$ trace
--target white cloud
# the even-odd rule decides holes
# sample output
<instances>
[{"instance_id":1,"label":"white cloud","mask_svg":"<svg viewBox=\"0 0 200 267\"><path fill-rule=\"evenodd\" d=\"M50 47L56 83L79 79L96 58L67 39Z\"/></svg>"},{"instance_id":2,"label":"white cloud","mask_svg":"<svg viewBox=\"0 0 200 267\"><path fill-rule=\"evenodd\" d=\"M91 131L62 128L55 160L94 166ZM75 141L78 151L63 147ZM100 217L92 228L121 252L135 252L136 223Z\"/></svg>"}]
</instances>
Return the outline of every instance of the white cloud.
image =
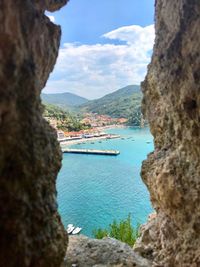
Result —
<instances>
[{"instance_id":1,"label":"white cloud","mask_svg":"<svg viewBox=\"0 0 200 267\"><path fill-rule=\"evenodd\" d=\"M115 40L117 39L123 41L124 41L129 45L133 46L137 48L143 49L144 51L145 52L152 49L152 45L154 41L154 25L146 26L148 27L143 27L136 25L130 25L132 26L127 26L119 28L115 30L105 34L102 36L104 37Z\"/></svg>"},{"instance_id":2,"label":"white cloud","mask_svg":"<svg viewBox=\"0 0 200 267\"><path fill-rule=\"evenodd\" d=\"M133 25L119 28L103 35L103 37L115 40L125 41L121 44L102 44L88 45L72 43L67 43L59 50L59 55L55 69L44 91L50 93L69 91L89 98L97 98L129 84L138 84L143 80L146 73L146 69L147 65L150 61L150 53L153 47L154 37L154 26L152 25L143 28L143 27Z\"/></svg>"},{"instance_id":3,"label":"white cloud","mask_svg":"<svg viewBox=\"0 0 200 267\"><path fill-rule=\"evenodd\" d=\"M55 17L51 15L47 15L47 16L50 20L51 22L55 23Z\"/></svg>"}]
</instances>

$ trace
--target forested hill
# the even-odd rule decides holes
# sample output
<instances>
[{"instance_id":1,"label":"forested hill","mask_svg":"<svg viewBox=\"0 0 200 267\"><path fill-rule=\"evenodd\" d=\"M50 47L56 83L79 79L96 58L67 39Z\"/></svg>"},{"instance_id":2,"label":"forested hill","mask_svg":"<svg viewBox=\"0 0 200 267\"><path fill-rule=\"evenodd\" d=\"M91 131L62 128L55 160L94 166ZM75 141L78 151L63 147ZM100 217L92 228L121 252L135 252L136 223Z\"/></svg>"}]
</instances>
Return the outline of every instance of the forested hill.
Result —
<instances>
[{"instance_id":1,"label":"forested hill","mask_svg":"<svg viewBox=\"0 0 200 267\"><path fill-rule=\"evenodd\" d=\"M84 104L79 107L82 111L83 112L91 112L101 114L106 114L117 118L122 117L129 118L132 114L136 112L136 111L140 113L140 110L142 95L139 85L129 85L105 96L99 99L90 101Z\"/></svg>"},{"instance_id":2,"label":"forested hill","mask_svg":"<svg viewBox=\"0 0 200 267\"><path fill-rule=\"evenodd\" d=\"M45 116L48 121L52 120L56 120L57 124L57 128L66 131L78 131L84 129L83 125L81 124L80 120L76 115L62 109L56 106L50 104L46 104L45 106L44 104L44 114L43 112L44 118Z\"/></svg>"},{"instance_id":3,"label":"forested hill","mask_svg":"<svg viewBox=\"0 0 200 267\"><path fill-rule=\"evenodd\" d=\"M52 104L59 107L64 109L68 109L72 108L76 106L78 106L87 102L88 102L88 99L84 98L74 94L66 92L66 93L48 94L46 94L42 93L41 97L44 104Z\"/></svg>"},{"instance_id":4,"label":"forested hill","mask_svg":"<svg viewBox=\"0 0 200 267\"><path fill-rule=\"evenodd\" d=\"M96 113L100 115L108 115L114 118L128 118L128 125L140 125L141 117L141 104L142 94L139 85L129 85L118 90L112 93L108 94L101 98L94 100L89 101L85 98L69 93L55 94L42 94L42 100L44 104L52 104L65 110L72 111L79 114L90 113Z\"/></svg>"}]
</instances>

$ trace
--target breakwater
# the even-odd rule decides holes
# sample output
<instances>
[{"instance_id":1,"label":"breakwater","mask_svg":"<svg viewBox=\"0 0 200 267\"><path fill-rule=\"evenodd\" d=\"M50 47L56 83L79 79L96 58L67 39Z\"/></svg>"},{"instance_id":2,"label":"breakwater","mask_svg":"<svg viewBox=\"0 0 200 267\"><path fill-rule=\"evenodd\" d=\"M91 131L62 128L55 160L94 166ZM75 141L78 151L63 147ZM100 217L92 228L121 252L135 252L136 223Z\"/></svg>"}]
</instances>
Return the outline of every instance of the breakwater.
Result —
<instances>
[{"instance_id":1,"label":"breakwater","mask_svg":"<svg viewBox=\"0 0 200 267\"><path fill-rule=\"evenodd\" d=\"M101 155L116 156L120 154L120 151L116 150L104 150L88 149L77 149L63 148L62 151L64 153L69 153L82 154L86 154Z\"/></svg>"}]
</instances>

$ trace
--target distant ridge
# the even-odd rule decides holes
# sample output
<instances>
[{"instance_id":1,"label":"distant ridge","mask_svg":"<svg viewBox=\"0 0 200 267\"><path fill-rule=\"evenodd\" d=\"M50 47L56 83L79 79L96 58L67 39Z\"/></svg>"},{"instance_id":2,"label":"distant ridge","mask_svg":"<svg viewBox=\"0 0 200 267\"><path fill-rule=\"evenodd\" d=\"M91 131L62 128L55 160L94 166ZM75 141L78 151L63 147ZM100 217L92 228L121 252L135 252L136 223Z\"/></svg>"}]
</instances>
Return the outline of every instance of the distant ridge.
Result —
<instances>
[{"instance_id":1,"label":"distant ridge","mask_svg":"<svg viewBox=\"0 0 200 267\"><path fill-rule=\"evenodd\" d=\"M117 117L115 118L123 117L128 118L135 110L139 111L141 104L142 94L139 85L131 85L124 87L112 93L108 94L101 98L94 100L89 101L83 104L79 107L82 111L83 112L92 112L94 113L110 115L112 117Z\"/></svg>"},{"instance_id":2,"label":"distant ridge","mask_svg":"<svg viewBox=\"0 0 200 267\"><path fill-rule=\"evenodd\" d=\"M127 124L133 126L133 125L138 126L140 125L142 116L141 111L141 106L142 94L139 85L130 85L125 87L124 87L102 97L98 99L93 100L89 100L83 97L70 93L46 94L43 93L41 97L43 102L46 106L51 105L56 106L66 111L71 111L81 116L85 113L96 113L100 115L108 115L114 118L125 118L128 120Z\"/></svg>"},{"instance_id":3,"label":"distant ridge","mask_svg":"<svg viewBox=\"0 0 200 267\"><path fill-rule=\"evenodd\" d=\"M140 93L141 91L140 86L138 85L128 85L128 86L118 89L118 90L108 94L99 99L96 100L98 100L108 98L125 97L132 95L134 93Z\"/></svg>"},{"instance_id":4,"label":"distant ridge","mask_svg":"<svg viewBox=\"0 0 200 267\"><path fill-rule=\"evenodd\" d=\"M78 95L67 92L64 93L47 94L43 93L42 93L41 97L44 104L52 104L60 107L65 109L70 108L72 107L81 105L89 101L87 99L83 97L78 96Z\"/></svg>"}]
</instances>

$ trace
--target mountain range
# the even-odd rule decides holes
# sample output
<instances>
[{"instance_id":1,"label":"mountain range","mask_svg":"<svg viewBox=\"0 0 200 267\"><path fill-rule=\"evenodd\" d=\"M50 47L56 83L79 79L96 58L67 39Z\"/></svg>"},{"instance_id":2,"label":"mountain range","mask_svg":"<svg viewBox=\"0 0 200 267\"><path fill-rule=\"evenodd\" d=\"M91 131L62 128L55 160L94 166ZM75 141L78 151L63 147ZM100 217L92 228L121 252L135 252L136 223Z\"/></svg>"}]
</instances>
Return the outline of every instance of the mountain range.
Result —
<instances>
[{"instance_id":1,"label":"mountain range","mask_svg":"<svg viewBox=\"0 0 200 267\"><path fill-rule=\"evenodd\" d=\"M81 97L77 95L67 92L63 93L47 94L42 93L41 97L44 104L51 104L59 107L65 109L69 109L73 107L78 106L85 103L89 101L89 100L83 97Z\"/></svg>"},{"instance_id":2,"label":"mountain range","mask_svg":"<svg viewBox=\"0 0 200 267\"><path fill-rule=\"evenodd\" d=\"M128 118L132 118L136 116L137 113L137 117L140 118L141 113L140 109L141 105L142 94L139 85L130 85L117 90L117 91L106 95L98 99L92 100L87 99L71 93L46 94L42 94L42 100L44 104L52 104L66 110L72 110L78 113L84 113L88 112L95 113L102 115L108 115L114 118L118 118L123 117Z\"/></svg>"},{"instance_id":3,"label":"mountain range","mask_svg":"<svg viewBox=\"0 0 200 267\"><path fill-rule=\"evenodd\" d=\"M137 109L141 104L142 92L141 94L140 86L136 85L131 85L124 87L112 93L108 94L101 98L94 100L89 101L79 106L79 109L83 112L90 112L100 114L105 114L115 118L123 117L127 118L133 111L133 109Z\"/></svg>"}]
</instances>

